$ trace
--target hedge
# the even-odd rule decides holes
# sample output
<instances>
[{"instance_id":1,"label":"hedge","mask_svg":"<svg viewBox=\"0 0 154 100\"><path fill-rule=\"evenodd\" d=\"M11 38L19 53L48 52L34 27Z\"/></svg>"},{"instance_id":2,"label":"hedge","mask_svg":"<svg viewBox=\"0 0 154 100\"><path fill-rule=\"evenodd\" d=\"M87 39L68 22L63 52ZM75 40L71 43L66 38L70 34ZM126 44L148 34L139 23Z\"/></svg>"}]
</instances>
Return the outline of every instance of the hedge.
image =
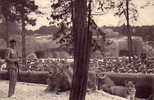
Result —
<instances>
[{"instance_id":1,"label":"hedge","mask_svg":"<svg viewBox=\"0 0 154 100\"><path fill-rule=\"evenodd\" d=\"M46 80L48 75L48 72L37 72L39 71L35 72L27 72L21 71L20 73L19 71L18 77L18 81L24 82L35 83L46 84ZM8 80L9 78L8 79L8 75L7 71L1 71L0 74L0 79L4 80Z\"/></svg>"}]
</instances>

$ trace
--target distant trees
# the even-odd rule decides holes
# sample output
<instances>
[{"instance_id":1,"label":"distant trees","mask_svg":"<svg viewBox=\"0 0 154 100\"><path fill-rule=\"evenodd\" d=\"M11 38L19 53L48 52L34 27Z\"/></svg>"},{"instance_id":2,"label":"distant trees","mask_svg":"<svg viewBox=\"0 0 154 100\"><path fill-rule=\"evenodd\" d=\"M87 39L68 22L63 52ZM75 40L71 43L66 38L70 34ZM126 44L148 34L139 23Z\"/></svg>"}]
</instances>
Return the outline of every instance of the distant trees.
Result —
<instances>
[{"instance_id":1,"label":"distant trees","mask_svg":"<svg viewBox=\"0 0 154 100\"><path fill-rule=\"evenodd\" d=\"M134 32L132 32L132 36L138 36L142 37L144 41L152 41L154 39L152 35L153 35L154 31L154 25L145 25L143 26L131 26L131 30ZM114 30L112 31L119 32L120 36L121 35L127 36L127 34L125 30L126 30L126 25L121 25L123 26L108 26L104 28L107 28ZM101 27L103 28L105 27Z\"/></svg>"}]
</instances>

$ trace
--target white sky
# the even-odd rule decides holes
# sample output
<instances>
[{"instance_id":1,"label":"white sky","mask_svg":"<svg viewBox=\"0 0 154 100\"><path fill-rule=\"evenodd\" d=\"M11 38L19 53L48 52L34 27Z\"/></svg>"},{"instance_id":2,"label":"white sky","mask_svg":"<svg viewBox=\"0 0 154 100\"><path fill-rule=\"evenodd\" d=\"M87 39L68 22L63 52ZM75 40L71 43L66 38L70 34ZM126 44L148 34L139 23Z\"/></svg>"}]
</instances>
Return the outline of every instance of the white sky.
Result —
<instances>
[{"instance_id":1,"label":"white sky","mask_svg":"<svg viewBox=\"0 0 154 100\"><path fill-rule=\"evenodd\" d=\"M136 21L135 25L140 25L138 26L145 25L154 25L154 16L153 18L154 14L154 4L153 6L149 6L143 9L139 8L142 6L146 4L146 2L150 1L154 3L154 1L152 0L133 0L137 7L139 12L137 13L139 13L139 17L137 23ZM106 26L111 25L115 25L113 26L119 25L119 23L120 19L117 17L116 17L112 15L114 14L111 13L107 14L103 16L99 16L99 17L97 16L94 18L96 22L98 25L99 26L108 25Z\"/></svg>"},{"instance_id":2,"label":"white sky","mask_svg":"<svg viewBox=\"0 0 154 100\"><path fill-rule=\"evenodd\" d=\"M141 6L145 5L146 2L150 1L154 3L154 1L152 0L133 0L139 10L138 9L139 13L139 16L138 21L134 24L136 25L140 25L138 26L145 25L154 25L154 4L153 6L149 6L143 9L140 9ZM30 29L35 30L44 25L49 25L49 21L47 19L47 15L49 18L50 14L50 0L34 0L37 2L35 3L39 5L39 8L43 13L44 11L45 15L39 16L37 16L37 21L36 26L32 27L29 26L26 28ZM115 26L119 25L120 18L113 16L113 15L111 12L107 14L102 16L95 16L94 19L98 26L102 26L104 25L109 26L113 25L111 26Z\"/></svg>"}]
</instances>

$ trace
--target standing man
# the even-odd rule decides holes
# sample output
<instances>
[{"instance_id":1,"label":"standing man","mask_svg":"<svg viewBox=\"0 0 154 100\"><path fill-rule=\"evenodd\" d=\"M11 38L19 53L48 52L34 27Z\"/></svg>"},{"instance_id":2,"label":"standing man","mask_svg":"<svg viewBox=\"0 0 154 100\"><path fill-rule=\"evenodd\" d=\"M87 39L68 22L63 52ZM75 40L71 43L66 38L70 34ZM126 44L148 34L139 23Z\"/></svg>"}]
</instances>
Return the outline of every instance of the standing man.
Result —
<instances>
[{"instance_id":1,"label":"standing man","mask_svg":"<svg viewBox=\"0 0 154 100\"><path fill-rule=\"evenodd\" d=\"M7 65L7 67L9 75L9 86L8 97L14 97L15 89L15 87L17 79L17 70L18 64L17 66L19 59L17 53L16 49L15 51L16 45L16 41L14 40L10 40L9 43L9 48L7 50L5 58Z\"/></svg>"}]
</instances>

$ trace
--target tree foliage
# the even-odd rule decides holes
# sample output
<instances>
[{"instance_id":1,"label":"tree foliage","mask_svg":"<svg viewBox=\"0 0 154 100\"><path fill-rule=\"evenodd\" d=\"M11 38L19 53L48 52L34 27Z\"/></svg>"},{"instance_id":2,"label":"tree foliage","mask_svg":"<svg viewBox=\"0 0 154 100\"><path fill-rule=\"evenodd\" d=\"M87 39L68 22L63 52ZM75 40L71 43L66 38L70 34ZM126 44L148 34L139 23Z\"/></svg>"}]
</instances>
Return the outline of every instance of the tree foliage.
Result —
<instances>
[{"instance_id":1,"label":"tree foliage","mask_svg":"<svg viewBox=\"0 0 154 100\"><path fill-rule=\"evenodd\" d=\"M74 49L72 47L73 40L72 42L72 22L71 20L73 16L73 7L72 9L73 0L52 0L51 3L52 14L51 15L51 20L52 24L56 23L58 22L57 26L59 26L59 30L58 32L54 34L54 39L58 39L60 41L58 41L61 45L62 47L67 48L71 51L70 49ZM96 7L97 12L101 12L101 14L99 16L106 14L110 11L114 11L113 12L115 16L119 16L122 20L120 21L124 23L121 24L126 24L127 9L126 8L126 0L92 0L92 3L94 3L94 5L98 5L97 9ZM105 37L105 33L99 28L93 19L93 16L95 16L95 12L91 9L93 13L92 14L90 18L90 32L94 33L92 34L94 35L92 36L97 35L101 36L101 40L103 40L104 42L104 46L103 46L98 43L97 38L92 38L92 43L93 51L97 51L98 50L102 52L103 55L103 53L105 48L103 47L106 45L107 45L105 41ZM133 0L129 0L129 18L131 23L137 21L138 15L138 11L136 5L131 1ZM97 13L96 14L97 16Z\"/></svg>"},{"instance_id":2,"label":"tree foliage","mask_svg":"<svg viewBox=\"0 0 154 100\"><path fill-rule=\"evenodd\" d=\"M3 21L4 22L5 22L6 29L5 33L8 35L9 26L8 25L9 22L18 22L20 25L22 22L22 18L24 18L24 22L26 26L28 24L32 25L35 25L35 21L37 20L28 16L33 12L41 14L42 13L37 10L38 8L37 4L36 6L34 0L0 0L0 12L1 18Z\"/></svg>"},{"instance_id":3,"label":"tree foliage","mask_svg":"<svg viewBox=\"0 0 154 100\"><path fill-rule=\"evenodd\" d=\"M73 6L73 0L56 0L58 1L52 0L51 3L52 14L51 15L51 24L55 24L55 22L58 27L59 27L59 31L58 32L54 34L54 38L52 39L56 39L59 41L57 42L61 44L61 47L66 48L67 48L70 53L72 53L69 51L73 51L73 45L72 47L73 42L72 33L72 22L74 14L72 6ZM103 33L103 31L99 28L95 22L92 17L92 14L90 17L90 32L91 32L95 31L96 33L92 35L96 35L98 34L102 36L102 39L105 39L105 33ZM92 50L94 51L99 50L103 51L103 50L102 46L98 44L95 38L93 38L92 41L92 45L93 49Z\"/></svg>"},{"instance_id":4,"label":"tree foliage","mask_svg":"<svg viewBox=\"0 0 154 100\"><path fill-rule=\"evenodd\" d=\"M112 10L115 16L119 16L122 20L124 23L121 24L126 24L126 20L127 12L126 2L127 0L104 0L98 0L100 6L99 9L102 10L103 13L104 11L107 12L110 10ZM130 15L129 17L131 22L137 21L138 15L139 17L138 13L138 10L136 6L133 2L133 0L129 0L127 1L129 1L129 15Z\"/></svg>"},{"instance_id":5,"label":"tree foliage","mask_svg":"<svg viewBox=\"0 0 154 100\"><path fill-rule=\"evenodd\" d=\"M9 43L9 34L8 29L9 31L8 27L9 29L9 22L13 22L15 19L15 13L13 11L13 2L11 0L7 0L3 1L5 0L0 0L0 17L2 21L2 24L3 22L5 27L4 30L5 30L4 33L5 33L3 37L2 38L6 41L7 47Z\"/></svg>"},{"instance_id":6,"label":"tree foliage","mask_svg":"<svg viewBox=\"0 0 154 100\"><path fill-rule=\"evenodd\" d=\"M35 25L36 19L32 18L29 17L29 16L32 12L39 13L41 13L37 10L38 8L38 6L36 5L34 0L13 0L14 11L16 15L15 17L16 21L21 22L21 19L24 18L24 21L27 26L27 24L34 25Z\"/></svg>"},{"instance_id":7,"label":"tree foliage","mask_svg":"<svg viewBox=\"0 0 154 100\"><path fill-rule=\"evenodd\" d=\"M39 12L38 10L38 6L36 5L34 0L0 0L0 11L1 15L4 15L2 16L10 21L16 21L21 22L21 18L23 17L22 12L24 15L25 24L35 25L35 21L37 20L28 16L33 12L38 13L36 14L41 14L40 10Z\"/></svg>"},{"instance_id":8,"label":"tree foliage","mask_svg":"<svg viewBox=\"0 0 154 100\"><path fill-rule=\"evenodd\" d=\"M0 10L1 18L4 18L11 21L14 21L15 13L13 11L13 5L12 7L13 3L12 0L0 0Z\"/></svg>"}]
</instances>

